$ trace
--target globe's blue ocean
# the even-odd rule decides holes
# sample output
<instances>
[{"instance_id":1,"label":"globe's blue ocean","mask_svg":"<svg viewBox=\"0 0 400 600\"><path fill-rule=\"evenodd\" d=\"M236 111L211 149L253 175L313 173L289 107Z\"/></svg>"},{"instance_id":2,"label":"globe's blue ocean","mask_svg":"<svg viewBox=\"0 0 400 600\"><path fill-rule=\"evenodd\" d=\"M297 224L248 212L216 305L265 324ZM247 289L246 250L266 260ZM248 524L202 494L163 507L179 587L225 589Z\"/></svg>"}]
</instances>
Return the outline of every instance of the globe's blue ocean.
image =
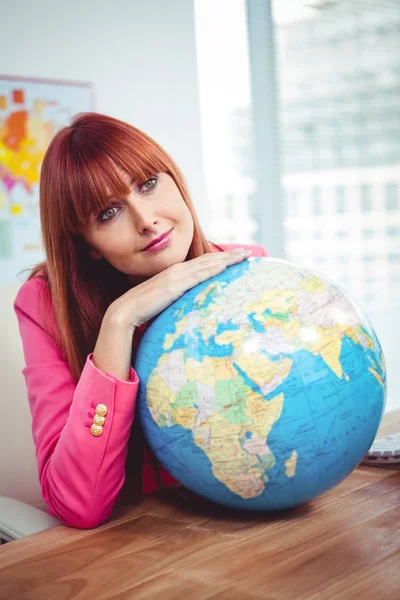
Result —
<instances>
[{"instance_id":1,"label":"globe's blue ocean","mask_svg":"<svg viewBox=\"0 0 400 600\"><path fill-rule=\"evenodd\" d=\"M385 362L379 342L365 313L343 289L321 275L288 262L269 258L254 258L229 268L223 273L189 291L160 315L147 330L139 347L135 367L140 379L139 412L146 438L162 465L182 484L196 493L223 505L252 510L276 510L306 503L339 483L355 469L373 442L384 410L386 394Z\"/></svg>"}]
</instances>

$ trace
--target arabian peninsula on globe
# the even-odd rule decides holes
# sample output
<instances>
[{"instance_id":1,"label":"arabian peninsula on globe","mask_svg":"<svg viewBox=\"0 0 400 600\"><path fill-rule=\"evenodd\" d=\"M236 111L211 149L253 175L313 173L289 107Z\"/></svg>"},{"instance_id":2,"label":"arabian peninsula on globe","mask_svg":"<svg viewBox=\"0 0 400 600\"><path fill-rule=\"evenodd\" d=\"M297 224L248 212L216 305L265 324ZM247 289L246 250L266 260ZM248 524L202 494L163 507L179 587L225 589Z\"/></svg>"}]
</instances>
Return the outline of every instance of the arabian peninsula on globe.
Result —
<instances>
[{"instance_id":1,"label":"arabian peninsula on globe","mask_svg":"<svg viewBox=\"0 0 400 600\"><path fill-rule=\"evenodd\" d=\"M223 505L250 510L272 510L293 507L309 501L338 484L356 468L373 442L385 407L386 391L386 372L382 350L367 316L346 291L322 275L284 260L271 258L253 258L228 268L221 274L193 288L158 316L146 331L139 346L135 367L140 378L139 413L146 439L162 465L183 485L198 494Z\"/></svg>"}]
</instances>

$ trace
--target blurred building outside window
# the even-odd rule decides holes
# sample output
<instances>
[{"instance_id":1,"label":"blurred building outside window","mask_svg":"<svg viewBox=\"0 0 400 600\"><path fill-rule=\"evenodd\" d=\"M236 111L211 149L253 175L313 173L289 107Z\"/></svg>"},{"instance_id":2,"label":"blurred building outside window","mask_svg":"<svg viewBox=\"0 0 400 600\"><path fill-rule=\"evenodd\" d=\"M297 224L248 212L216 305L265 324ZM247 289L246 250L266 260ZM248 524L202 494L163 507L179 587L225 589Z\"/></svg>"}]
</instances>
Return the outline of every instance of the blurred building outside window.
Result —
<instances>
[{"instance_id":1,"label":"blurred building outside window","mask_svg":"<svg viewBox=\"0 0 400 600\"><path fill-rule=\"evenodd\" d=\"M346 288L363 306L392 304L398 302L400 294L400 258L399 254L400 202L400 1L394 0L272 0L275 28L281 157L281 180L285 198L295 193L301 195L302 203L296 215L290 211L290 203L285 204L285 251L288 259L317 269ZM315 210L315 188L321 191L321 211ZM302 231L301 242L292 236L291 231ZM322 233L318 239L313 232L317 229Z\"/></svg>"},{"instance_id":2,"label":"blurred building outside window","mask_svg":"<svg viewBox=\"0 0 400 600\"><path fill-rule=\"evenodd\" d=\"M399 233L400 229L400 0L272 0L278 97L278 113L280 148L280 176L284 209L285 254L287 259L319 271L343 286L364 306L379 301L381 306L398 302L400 291ZM211 219L205 228L210 240L256 243L260 237L255 201L256 182L247 18L245 0L195 0L196 39L204 168L208 201L211 205Z\"/></svg>"}]
</instances>

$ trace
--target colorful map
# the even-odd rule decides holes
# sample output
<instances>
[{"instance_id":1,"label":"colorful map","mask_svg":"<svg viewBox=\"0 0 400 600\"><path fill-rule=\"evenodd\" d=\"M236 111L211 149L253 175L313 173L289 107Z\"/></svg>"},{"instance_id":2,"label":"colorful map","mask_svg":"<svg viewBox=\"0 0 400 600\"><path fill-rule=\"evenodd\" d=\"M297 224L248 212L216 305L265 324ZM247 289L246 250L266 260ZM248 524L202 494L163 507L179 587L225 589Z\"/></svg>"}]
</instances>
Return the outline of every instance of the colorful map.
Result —
<instances>
[{"instance_id":1,"label":"colorful map","mask_svg":"<svg viewBox=\"0 0 400 600\"><path fill-rule=\"evenodd\" d=\"M140 380L140 414L144 430L151 446L162 464L180 482L197 493L231 506L256 509L284 508L305 502L335 485L355 468L373 441L385 405L386 389L386 368L380 345L366 316L346 292L322 276L283 260L254 258L229 268L222 274L188 292L154 321L143 335L135 364Z\"/></svg>"},{"instance_id":2,"label":"colorful map","mask_svg":"<svg viewBox=\"0 0 400 600\"><path fill-rule=\"evenodd\" d=\"M91 87L86 84L4 78L0 78L0 284L18 283L18 272L41 261L44 257L41 239L39 211L39 187L40 169L46 149L55 133L62 127L68 124L74 113L91 109Z\"/></svg>"}]
</instances>

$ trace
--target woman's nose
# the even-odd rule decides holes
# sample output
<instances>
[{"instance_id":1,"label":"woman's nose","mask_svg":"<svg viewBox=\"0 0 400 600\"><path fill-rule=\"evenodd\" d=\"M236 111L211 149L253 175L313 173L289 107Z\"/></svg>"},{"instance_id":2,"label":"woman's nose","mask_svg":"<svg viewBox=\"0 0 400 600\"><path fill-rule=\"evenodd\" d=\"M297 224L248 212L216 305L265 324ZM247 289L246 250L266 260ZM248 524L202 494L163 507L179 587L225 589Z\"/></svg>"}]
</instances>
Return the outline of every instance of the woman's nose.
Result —
<instances>
[{"instance_id":1,"label":"woman's nose","mask_svg":"<svg viewBox=\"0 0 400 600\"><path fill-rule=\"evenodd\" d=\"M139 206L134 209L133 214L133 218L135 223L137 227L140 232L145 231L149 229L153 229L158 223L157 217L154 212L154 210L150 207Z\"/></svg>"}]
</instances>

